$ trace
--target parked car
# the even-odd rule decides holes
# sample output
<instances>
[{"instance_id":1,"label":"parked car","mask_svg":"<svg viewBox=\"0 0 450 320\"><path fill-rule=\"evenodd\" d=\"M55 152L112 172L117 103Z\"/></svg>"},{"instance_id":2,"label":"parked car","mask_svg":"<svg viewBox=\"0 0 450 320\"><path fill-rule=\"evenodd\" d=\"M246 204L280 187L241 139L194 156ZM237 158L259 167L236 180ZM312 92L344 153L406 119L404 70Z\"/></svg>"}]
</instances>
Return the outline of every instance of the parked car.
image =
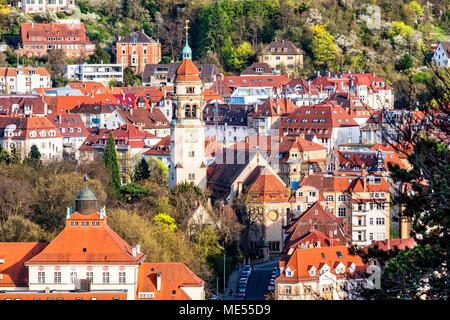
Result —
<instances>
[{"instance_id":1,"label":"parked car","mask_svg":"<svg viewBox=\"0 0 450 320\"><path fill-rule=\"evenodd\" d=\"M247 273L242 273L240 277L241 278L247 278L248 280L249 276L249 273L245 274Z\"/></svg>"},{"instance_id":2,"label":"parked car","mask_svg":"<svg viewBox=\"0 0 450 320\"><path fill-rule=\"evenodd\" d=\"M239 283L238 290L242 288L246 289L247 285L244 283L240 284Z\"/></svg>"},{"instance_id":3,"label":"parked car","mask_svg":"<svg viewBox=\"0 0 450 320\"><path fill-rule=\"evenodd\" d=\"M252 271L252 267L249 265L244 265L243 267L243 271L246 271L251 272Z\"/></svg>"},{"instance_id":4,"label":"parked car","mask_svg":"<svg viewBox=\"0 0 450 320\"><path fill-rule=\"evenodd\" d=\"M237 296L238 300L243 300L245 298L246 290L245 288L240 288L239 290L238 288L238 292Z\"/></svg>"},{"instance_id":5,"label":"parked car","mask_svg":"<svg viewBox=\"0 0 450 320\"><path fill-rule=\"evenodd\" d=\"M241 278L240 277L239 284L247 284L248 280L247 278Z\"/></svg>"}]
</instances>

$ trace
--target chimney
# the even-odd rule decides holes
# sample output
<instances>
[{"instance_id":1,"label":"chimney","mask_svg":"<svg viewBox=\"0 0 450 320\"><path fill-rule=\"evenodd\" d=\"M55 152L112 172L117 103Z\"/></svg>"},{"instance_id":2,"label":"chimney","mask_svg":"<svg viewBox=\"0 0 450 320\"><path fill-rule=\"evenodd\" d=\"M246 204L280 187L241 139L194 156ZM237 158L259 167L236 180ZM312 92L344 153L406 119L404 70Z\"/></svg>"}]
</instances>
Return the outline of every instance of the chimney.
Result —
<instances>
[{"instance_id":1,"label":"chimney","mask_svg":"<svg viewBox=\"0 0 450 320\"><path fill-rule=\"evenodd\" d=\"M367 180L366 174L366 170L365 167L362 171L363 184L363 188L364 192L366 192Z\"/></svg>"},{"instance_id":2,"label":"chimney","mask_svg":"<svg viewBox=\"0 0 450 320\"><path fill-rule=\"evenodd\" d=\"M157 291L160 292L161 290L161 273L159 270L157 273Z\"/></svg>"},{"instance_id":3,"label":"chimney","mask_svg":"<svg viewBox=\"0 0 450 320\"><path fill-rule=\"evenodd\" d=\"M315 229L315 227L314 226L310 226L310 233L312 233Z\"/></svg>"},{"instance_id":4,"label":"chimney","mask_svg":"<svg viewBox=\"0 0 450 320\"><path fill-rule=\"evenodd\" d=\"M133 257L136 257L136 250L137 252L136 248L132 248L132 253Z\"/></svg>"},{"instance_id":5,"label":"chimney","mask_svg":"<svg viewBox=\"0 0 450 320\"><path fill-rule=\"evenodd\" d=\"M276 106L277 114L280 114L280 107L278 103Z\"/></svg>"},{"instance_id":6,"label":"chimney","mask_svg":"<svg viewBox=\"0 0 450 320\"><path fill-rule=\"evenodd\" d=\"M138 245L140 244L136 245L136 248L137 254L140 254L140 245Z\"/></svg>"},{"instance_id":7,"label":"chimney","mask_svg":"<svg viewBox=\"0 0 450 320\"><path fill-rule=\"evenodd\" d=\"M321 247L321 242L319 239L317 242L317 247Z\"/></svg>"},{"instance_id":8,"label":"chimney","mask_svg":"<svg viewBox=\"0 0 450 320\"><path fill-rule=\"evenodd\" d=\"M330 230L329 232L329 236L330 246L333 246L333 231Z\"/></svg>"},{"instance_id":9,"label":"chimney","mask_svg":"<svg viewBox=\"0 0 450 320\"><path fill-rule=\"evenodd\" d=\"M45 293L48 294L50 293L50 288L49 287L45 287Z\"/></svg>"}]
</instances>

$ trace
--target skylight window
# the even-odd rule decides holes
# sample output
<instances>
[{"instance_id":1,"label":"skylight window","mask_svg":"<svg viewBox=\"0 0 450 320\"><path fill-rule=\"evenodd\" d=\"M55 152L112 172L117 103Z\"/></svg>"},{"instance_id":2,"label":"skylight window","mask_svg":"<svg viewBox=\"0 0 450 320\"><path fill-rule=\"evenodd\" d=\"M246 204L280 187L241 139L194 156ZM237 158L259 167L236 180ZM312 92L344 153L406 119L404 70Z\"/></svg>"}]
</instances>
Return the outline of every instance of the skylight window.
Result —
<instances>
[{"instance_id":1,"label":"skylight window","mask_svg":"<svg viewBox=\"0 0 450 320\"><path fill-rule=\"evenodd\" d=\"M339 258L343 258L343 256L341 252L342 251L337 251L336 253L338 257Z\"/></svg>"}]
</instances>

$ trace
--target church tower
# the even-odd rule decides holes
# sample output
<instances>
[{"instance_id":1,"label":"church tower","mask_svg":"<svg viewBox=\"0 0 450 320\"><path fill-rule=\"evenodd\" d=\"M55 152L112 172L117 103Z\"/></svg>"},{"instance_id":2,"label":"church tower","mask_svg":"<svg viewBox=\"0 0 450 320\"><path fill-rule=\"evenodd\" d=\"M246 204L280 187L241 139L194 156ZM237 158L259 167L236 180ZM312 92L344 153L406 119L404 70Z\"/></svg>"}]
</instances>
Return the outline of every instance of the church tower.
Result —
<instances>
[{"instance_id":1,"label":"church tower","mask_svg":"<svg viewBox=\"0 0 450 320\"><path fill-rule=\"evenodd\" d=\"M184 181L189 182L193 182L205 191L207 185L206 180L205 149L205 124L203 121L203 96L202 83L199 70L194 64L192 60L192 51L188 44L188 25L189 20L186 20L186 44L182 51L183 60L176 72L176 78L174 83L173 108L173 118L171 122L171 141L170 150L171 154L169 174L169 188L172 189L179 183Z\"/></svg>"}]
</instances>

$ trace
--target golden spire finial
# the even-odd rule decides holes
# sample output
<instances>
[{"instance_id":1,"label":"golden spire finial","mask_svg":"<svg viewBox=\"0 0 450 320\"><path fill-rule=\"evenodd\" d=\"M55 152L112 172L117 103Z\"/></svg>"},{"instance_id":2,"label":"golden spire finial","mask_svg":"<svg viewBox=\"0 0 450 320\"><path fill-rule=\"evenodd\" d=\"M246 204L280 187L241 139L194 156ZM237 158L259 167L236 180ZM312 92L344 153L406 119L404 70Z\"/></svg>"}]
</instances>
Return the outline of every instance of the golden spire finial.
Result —
<instances>
[{"instance_id":1,"label":"golden spire finial","mask_svg":"<svg viewBox=\"0 0 450 320\"><path fill-rule=\"evenodd\" d=\"M191 20L186 19L188 20L185 20L186 26L184 28L186 31L186 39L188 36L188 30L190 27L188 25L190 21Z\"/></svg>"}]
</instances>

